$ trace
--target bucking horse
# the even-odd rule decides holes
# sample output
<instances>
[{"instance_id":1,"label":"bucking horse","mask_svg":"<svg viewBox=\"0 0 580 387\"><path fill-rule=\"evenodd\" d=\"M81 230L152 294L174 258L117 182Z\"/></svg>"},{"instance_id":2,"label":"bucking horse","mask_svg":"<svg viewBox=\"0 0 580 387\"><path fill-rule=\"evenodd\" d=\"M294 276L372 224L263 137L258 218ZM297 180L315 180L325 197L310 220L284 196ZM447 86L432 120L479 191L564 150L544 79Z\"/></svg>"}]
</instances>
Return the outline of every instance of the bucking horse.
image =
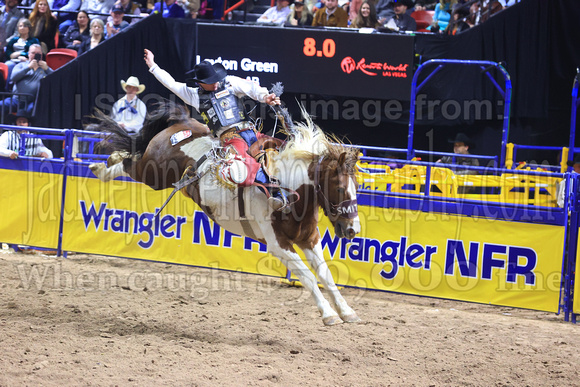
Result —
<instances>
[{"instance_id":1,"label":"bucking horse","mask_svg":"<svg viewBox=\"0 0 580 387\"><path fill-rule=\"evenodd\" d=\"M331 222L338 237L352 239L360 230L356 193L355 165L358 160L358 149L346 146L334 137L326 135L304 111L304 123L293 124L288 140L270 158L268 167L293 198L290 213L272 210L265 195L259 186L241 187L226 186L219 178L220 165L228 161L227 151L222 148L218 139L211 135L207 128L191 118L187 108L165 100L152 112L138 136L130 135L104 114L99 116L98 130L109 133L102 141L113 153L106 163L91 163L90 168L101 181L109 181L119 176L128 176L156 190L174 188L194 200L210 219L232 233L248 236L265 244L269 253L277 257L301 282L314 298L325 325L332 325L342 322L359 322L359 318L340 293L324 258L318 226L320 206ZM316 276L329 294L332 306L319 289ZM295 246L302 250L312 270L302 260L295 250Z\"/></svg>"}]
</instances>

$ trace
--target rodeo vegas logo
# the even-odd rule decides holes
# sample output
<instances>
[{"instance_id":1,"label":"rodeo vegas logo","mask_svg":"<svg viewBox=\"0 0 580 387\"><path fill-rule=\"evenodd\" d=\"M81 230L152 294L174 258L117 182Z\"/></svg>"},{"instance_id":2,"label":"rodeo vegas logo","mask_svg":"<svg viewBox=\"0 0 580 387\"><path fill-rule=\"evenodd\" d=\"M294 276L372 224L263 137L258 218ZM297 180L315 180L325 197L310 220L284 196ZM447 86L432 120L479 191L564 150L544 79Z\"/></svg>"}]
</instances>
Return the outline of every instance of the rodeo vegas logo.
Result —
<instances>
[{"instance_id":1,"label":"rodeo vegas logo","mask_svg":"<svg viewBox=\"0 0 580 387\"><path fill-rule=\"evenodd\" d=\"M349 75L355 71L360 71L369 76L374 76L381 75L384 77L390 77L407 78L407 69L410 64L401 64L394 66L385 62L372 62L366 63L366 58L362 58L357 62L350 56L344 58L341 62L341 70Z\"/></svg>"}]
</instances>

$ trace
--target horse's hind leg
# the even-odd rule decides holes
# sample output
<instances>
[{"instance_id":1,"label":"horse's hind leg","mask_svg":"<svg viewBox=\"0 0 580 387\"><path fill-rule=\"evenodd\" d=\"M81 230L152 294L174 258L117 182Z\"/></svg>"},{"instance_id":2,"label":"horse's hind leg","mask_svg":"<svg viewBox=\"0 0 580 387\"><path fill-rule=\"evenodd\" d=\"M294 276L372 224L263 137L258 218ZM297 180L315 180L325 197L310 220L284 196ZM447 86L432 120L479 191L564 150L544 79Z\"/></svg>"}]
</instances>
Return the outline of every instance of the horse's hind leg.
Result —
<instances>
[{"instance_id":1,"label":"horse's hind leg","mask_svg":"<svg viewBox=\"0 0 580 387\"><path fill-rule=\"evenodd\" d=\"M272 249L270 244L268 244L271 253L279 258L286 267L296 275L297 275L302 284L312 295L320 312L325 325L334 325L341 322L341 320L330 304L324 297L317 284L317 281L315 277L296 252L286 250L278 246L274 249Z\"/></svg>"},{"instance_id":2,"label":"horse's hind leg","mask_svg":"<svg viewBox=\"0 0 580 387\"><path fill-rule=\"evenodd\" d=\"M114 179L119 176L129 176L124 170L123 163L119 163L107 168L107 166L103 163L94 163L89 165L89 167L95 176L102 181L107 182Z\"/></svg>"},{"instance_id":3,"label":"horse's hind leg","mask_svg":"<svg viewBox=\"0 0 580 387\"><path fill-rule=\"evenodd\" d=\"M318 278L331 297L331 300L335 306L339 315L344 322L352 323L361 321L360 319L352 308L348 305L346 301L340 293L335 283L331 273L325 260L324 260L322 248L319 241L312 249L308 248L303 248L303 251L310 265L315 272Z\"/></svg>"}]
</instances>

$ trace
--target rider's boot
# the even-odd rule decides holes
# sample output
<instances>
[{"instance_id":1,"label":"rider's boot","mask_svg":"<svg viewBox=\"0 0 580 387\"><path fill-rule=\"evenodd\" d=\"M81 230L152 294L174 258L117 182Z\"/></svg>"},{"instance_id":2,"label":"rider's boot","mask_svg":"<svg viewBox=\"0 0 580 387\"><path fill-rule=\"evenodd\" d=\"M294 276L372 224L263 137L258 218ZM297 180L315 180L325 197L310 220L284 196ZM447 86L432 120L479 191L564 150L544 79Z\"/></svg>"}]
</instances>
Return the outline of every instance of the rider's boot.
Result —
<instances>
[{"instance_id":1,"label":"rider's boot","mask_svg":"<svg viewBox=\"0 0 580 387\"><path fill-rule=\"evenodd\" d=\"M255 180L263 184L268 191L270 195L268 199L268 203L270 207L276 211L280 211L286 214L292 211L287 197L283 190L280 187L279 181L275 177L270 177L265 173L261 167L256 176Z\"/></svg>"},{"instance_id":2,"label":"rider's boot","mask_svg":"<svg viewBox=\"0 0 580 387\"><path fill-rule=\"evenodd\" d=\"M275 186L271 186L267 188L270 194L268 201L270 207L277 211L281 211L282 213L287 214L291 212L291 208L289 204L288 199L286 195L282 189L281 189L277 180L271 179L270 184L275 184Z\"/></svg>"}]
</instances>

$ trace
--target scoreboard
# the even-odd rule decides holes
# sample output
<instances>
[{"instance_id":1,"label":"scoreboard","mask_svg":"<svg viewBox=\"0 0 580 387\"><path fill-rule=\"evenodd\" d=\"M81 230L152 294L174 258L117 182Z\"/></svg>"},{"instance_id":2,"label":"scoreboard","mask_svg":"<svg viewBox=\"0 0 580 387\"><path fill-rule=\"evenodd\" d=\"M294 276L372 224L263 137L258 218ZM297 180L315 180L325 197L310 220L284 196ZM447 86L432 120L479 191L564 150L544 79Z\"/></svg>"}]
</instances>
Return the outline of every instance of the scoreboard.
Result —
<instances>
[{"instance_id":1,"label":"scoreboard","mask_svg":"<svg viewBox=\"0 0 580 387\"><path fill-rule=\"evenodd\" d=\"M205 60L222 63L230 75L234 75L258 81L261 85L267 87L276 82L283 82L286 91L291 92L366 98L409 100L413 71L414 37L409 35L385 34L381 33L363 34L357 30L302 28L213 24L197 23L196 63Z\"/></svg>"}]
</instances>

